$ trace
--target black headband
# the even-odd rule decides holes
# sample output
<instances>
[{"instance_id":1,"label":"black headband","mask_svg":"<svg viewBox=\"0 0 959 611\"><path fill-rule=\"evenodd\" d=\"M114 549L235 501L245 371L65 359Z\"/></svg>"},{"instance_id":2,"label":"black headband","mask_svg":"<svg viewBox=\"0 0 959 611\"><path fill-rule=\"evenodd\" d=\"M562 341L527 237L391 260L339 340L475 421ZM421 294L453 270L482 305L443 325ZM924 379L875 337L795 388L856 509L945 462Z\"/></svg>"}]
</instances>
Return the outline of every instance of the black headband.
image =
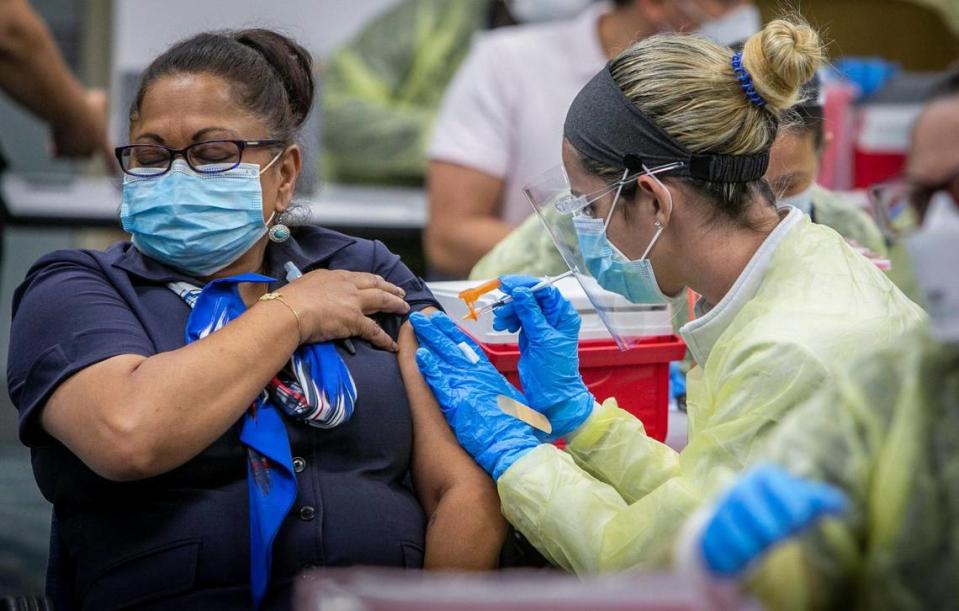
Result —
<instances>
[{"instance_id":1,"label":"black headband","mask_svg":"<svg viewBox=\"0 0 959 611\"><path fill-rule=\"evenodd\" d=\"M607 64L579 93L570 107L565 122L564 135L581 154L593 160L626 170L642 171L644 164L648 169L681 161L683 166L668 172L668 175L690 177L711 182L748 182L762 178L768 166L769 152L750 155L692 154L637 108L623 93L614 79Z\"/></svg>"}]
</instances>

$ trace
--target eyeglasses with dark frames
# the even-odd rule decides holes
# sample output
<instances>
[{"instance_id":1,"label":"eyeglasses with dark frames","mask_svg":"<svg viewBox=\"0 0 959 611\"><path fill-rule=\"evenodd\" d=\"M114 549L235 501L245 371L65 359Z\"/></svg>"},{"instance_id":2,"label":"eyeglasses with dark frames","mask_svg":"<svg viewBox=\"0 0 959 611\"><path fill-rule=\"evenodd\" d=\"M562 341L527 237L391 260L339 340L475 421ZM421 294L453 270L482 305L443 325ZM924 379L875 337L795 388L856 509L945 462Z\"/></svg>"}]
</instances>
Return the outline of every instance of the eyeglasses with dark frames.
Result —
<instances>
[{"instance_id":1,"label":"eyeglasses with dark frames","mask_svg":"<svg viewBox=\"0 0 959 611\"><path fill-rule=\"evenodd\" d=\"M129 175L144 178L152 178L161 176L169 172L176 157L182 157L191 169L201 174L217 174L229 171L240 165L244 151L251 148L283 147L285 143L280 140L266 139L264 140L213 140L195 143L181 149L174 149L160 144L134 144L115 148L115 155L123 172Z\"/></svg>"}]
</instances>

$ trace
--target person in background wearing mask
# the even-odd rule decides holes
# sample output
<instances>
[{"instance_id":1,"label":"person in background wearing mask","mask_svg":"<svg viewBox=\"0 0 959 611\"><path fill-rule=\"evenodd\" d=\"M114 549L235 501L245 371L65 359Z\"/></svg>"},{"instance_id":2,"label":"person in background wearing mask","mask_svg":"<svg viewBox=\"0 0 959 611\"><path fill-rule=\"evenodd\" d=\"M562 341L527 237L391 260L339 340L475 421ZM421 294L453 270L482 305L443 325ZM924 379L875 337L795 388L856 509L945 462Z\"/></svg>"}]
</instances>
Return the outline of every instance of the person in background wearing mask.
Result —
<instances>
[{"instance_id":1,"label":"person in background wearing mask","mask_svg":"<svg viewBox=\"0 0 959 611\"><path fill-rule=\"evenodd\" d=\"M288 608L293 579L307 567L352 565L470 569L495 568L506 530L492 482L458 446L418 372L414 358L416 343L405 314L437 305L427 288L383 245L311 226L290 231L291 201L302 164L296 133L311 111L314 92L311 57L303 47L273 31L258 30L200 33L171 47L147 67L130 113L130 145L115 149L124 176L121 221L133 238L102 251L68 250L48 254L35 263L14 296L7 387L20 415L20 440L30 447L38 486L55 508L48 587L57 608Z\"/></svg>"},{"instance_id":2,"label":"person in background wearing mask","mask_svg":"<svg viewBox=\"0 0 959 611\"><path fill-rule=\"evenodd\" d=\"M583 573L667 565L684 520L703 503L715 479L742 471L779 423L854 359L897 344L902 334L923 323L926 315L835 231L815 224L797 208L778 210L764 176L779 123L824 59L818 33L796 17L772 22L748 40L741 55L698 36L659 35L633 45L594 77L573 101L564 124L563 163L525 189L536 207L554 207L565 223L547 226L551 232L571 231L580 248L565 253L587 291L594 285L615 293L630 306L662 302L687 286L700 295L698 318L681 329L698 366L688 375L689 444L679 453L648 437L641 422L609 400L600 406L578 373L580 319L572 305L553 286L532 293L527 282L504 287L514 301L495 310L494 329L519 332L521 394L484 358L465 358L460 345L470 341L445 314L411 316L420 344L416 360L462 446L496 479L505 517L533 544L561 567ZM543 413L553 427L545 434L498 409L501 394ZM566 452L546 442L565 436Z\"/></svg>"},{"instance_id":3,"label":"person in background wearing mask","mask_svg":"<svg viewBox=\"0 0 959 611\"><path fill-rule=\"evenodd\" d=\"M322 137L321 175L330 181L399 184L421 184L426 170L426 147L444 91L469 49L475 33L485 28L511 24L513 20L503 0L401 0L383 14L373 19L361 32L332 55L323 73L322 96Z\"/></svg>"},{"instance_id":4,"label":"person in background wearing mask","mask_svg":"<svg viewBox=\"0 0 959 611\"><path fill-rule=\"evenodd\" d=\"M770 153L770 166L765 176L777 197L777 206L796 206L818 223L831 227L855 246L863 248L866 255L875 259L884 258L888 255L885 239L877 224L866 211L817 184L822 152L833 137L825 128L823 102L818 74L804 87L802 101L794 109L794 119L784 125Z\"/></svg>"},{"instance_id":5,"label":"person in background wearing mask","mask_svg":"<svg viewBox=\"0 0 959 611\"><path fill-rule=\"evenodd\" d=\"M919 222L913 234L903 237L913 271L925 297L931 324L917 327L893 345L849 364L835 385L824 388L782 422L758 458L764 464L744 475L691 521L680 555L712 591L734 603L740 585L759 596L768 609L959 609L959 311L959 146L959 73L952 73L931 99L915 125L904 180L882 197L884 220L911 207Z\"/></svg>"},{"instance_id":6,"label":"person in background wearing mask","mask_svg":"<svg viewBox=\"0 0 959 611\"><path fill-rule=\"evenodd\" d=\"M424 237L425 252L433 270L446 277L466 278L475 263L531 214L530 208L520 189L529 180L559 163L563 118L576 93L611 58L638 39L663 31L698 31L716 37L720 43L729 44L749 36L760 27L758 10L746 0L619 0L615 3L579 1L584 10L573 19L501 29L479 38L446 93L428 152L430 161L428 173L429 218ZM510 5L516 17L544 17L557 7L570 7L575 0L517 0Z\"/></svg>"}]
</instances>

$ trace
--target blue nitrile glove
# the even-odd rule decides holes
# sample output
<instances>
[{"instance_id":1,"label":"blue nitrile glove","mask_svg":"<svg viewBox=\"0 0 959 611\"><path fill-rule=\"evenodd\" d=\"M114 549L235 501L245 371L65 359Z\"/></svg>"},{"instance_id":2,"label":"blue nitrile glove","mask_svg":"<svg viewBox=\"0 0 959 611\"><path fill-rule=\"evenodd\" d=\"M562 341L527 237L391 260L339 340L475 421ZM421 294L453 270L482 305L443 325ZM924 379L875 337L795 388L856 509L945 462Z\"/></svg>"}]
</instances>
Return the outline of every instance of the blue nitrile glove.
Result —
<instances>
[{"instance_id":1,"label":"blue nitrile glove","mask_svg":"<svg viewBox=\"0 0 959 611\"><path fill-rule=\"evenodd\" d=\"M571 303L553 286L546 287L534 293L529 289L540 279L517 276L503 276L501 280L501 290L514 297L512 302L495 310L494 329L514 332L519 331L519 346L521 354L518 368L523 389L531 407L544 414L552 423L553 433L548 436L536 433L549 441L564 437L579 428L590 417L595 405L595 400L583 381L579 371L578 349L581 320Z\"/></svg>"},{"instance_id":2,"label":"blue nitrile glove","mask_svg":"<svg viewBox=\"0 0 959 611\"><path fill-rule=\"evenodd\" d=\"M671 397L678 398L686 395L686 377L682 370L679 362L671 362L669 369L669 382Z\"/></svg>"},{"instance_id":3,"label":"blue nitrile glove","mask_svg":"<svg viewBox=\"0 0 959 611\"><path fill-rule=\"evenodd\" d=\"M807 529L826 516L843 513L849 505L845 495L830 485L797 478L780 468L765 464L743 474L717 505L703 532L701 547L706 566L713 575L720 578L739 578L752 562L759 558L770 548L786 539Z\"/></svg>"},{"instance_id":4,"label":"blue nitrile glove","mask_svg":"<svg viewBox=\"0 0 959 611\"><path fill-rule=\"evenodd\" d=\"M517 460L540 444L531 427L520 420L501 411L497 402L498 395L504 395L527 406L527 399L495 369L478 346L443 313L436 313L430 318L418 312L411 315L410 319L421 346L416 355L419 369L430 386L448 422L461 446L496 480ZM475 364L465 355L459 345L464 341L479 359Z\"/></svg>"}]
</instances>

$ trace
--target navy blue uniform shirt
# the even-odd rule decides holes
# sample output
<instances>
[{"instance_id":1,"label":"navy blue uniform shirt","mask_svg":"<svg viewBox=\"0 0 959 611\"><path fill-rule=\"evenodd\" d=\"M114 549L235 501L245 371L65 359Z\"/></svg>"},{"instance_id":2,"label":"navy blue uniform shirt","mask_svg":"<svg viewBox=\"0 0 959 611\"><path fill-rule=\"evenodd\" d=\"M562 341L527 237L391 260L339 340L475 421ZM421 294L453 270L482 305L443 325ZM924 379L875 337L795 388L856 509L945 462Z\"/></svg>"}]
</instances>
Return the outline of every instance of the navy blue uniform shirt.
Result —
<instances>
[{"instance_id":1,"label":"navy blue uniform shirt","mask_svg":"<svg viewBox=\"0 0 959 611\"><path fill-rule=\"evenodd\" d=\"M71 375L99 361L122 354L150 356L182 347L190 308L165 285L173 280L200 283L142 255L128 243L117 243L106 251L59 251L39 259L15 294L8 366L9 393L20 414L20 437L32 450L34 472L43 495L54 504L57 535L55 596L80 609L144 608L213 609L249 606L249 537L246 458L236 426L186 464L160 476L134 482L111 482L95 474L65 447L41 430L39 414L52 392ZM426 519L408 481L413 427L396 356L355 338L355 356L337 346L355 381L359 395L352 420L330 431L287 422L299 495L273 546L273 586L265 606L285 607L293 576L309 566L363 565L421 567ZM283 263L291 260L304 272L319 268L372 272L403 288L413 309L438 305L426 287L381 243L351 238L326 229L302 228L286 244L268 244L265 268L273 278L284 279ZM395 339L403 318L384 314L376 319Z\"/></svg>"}]
</instances>

